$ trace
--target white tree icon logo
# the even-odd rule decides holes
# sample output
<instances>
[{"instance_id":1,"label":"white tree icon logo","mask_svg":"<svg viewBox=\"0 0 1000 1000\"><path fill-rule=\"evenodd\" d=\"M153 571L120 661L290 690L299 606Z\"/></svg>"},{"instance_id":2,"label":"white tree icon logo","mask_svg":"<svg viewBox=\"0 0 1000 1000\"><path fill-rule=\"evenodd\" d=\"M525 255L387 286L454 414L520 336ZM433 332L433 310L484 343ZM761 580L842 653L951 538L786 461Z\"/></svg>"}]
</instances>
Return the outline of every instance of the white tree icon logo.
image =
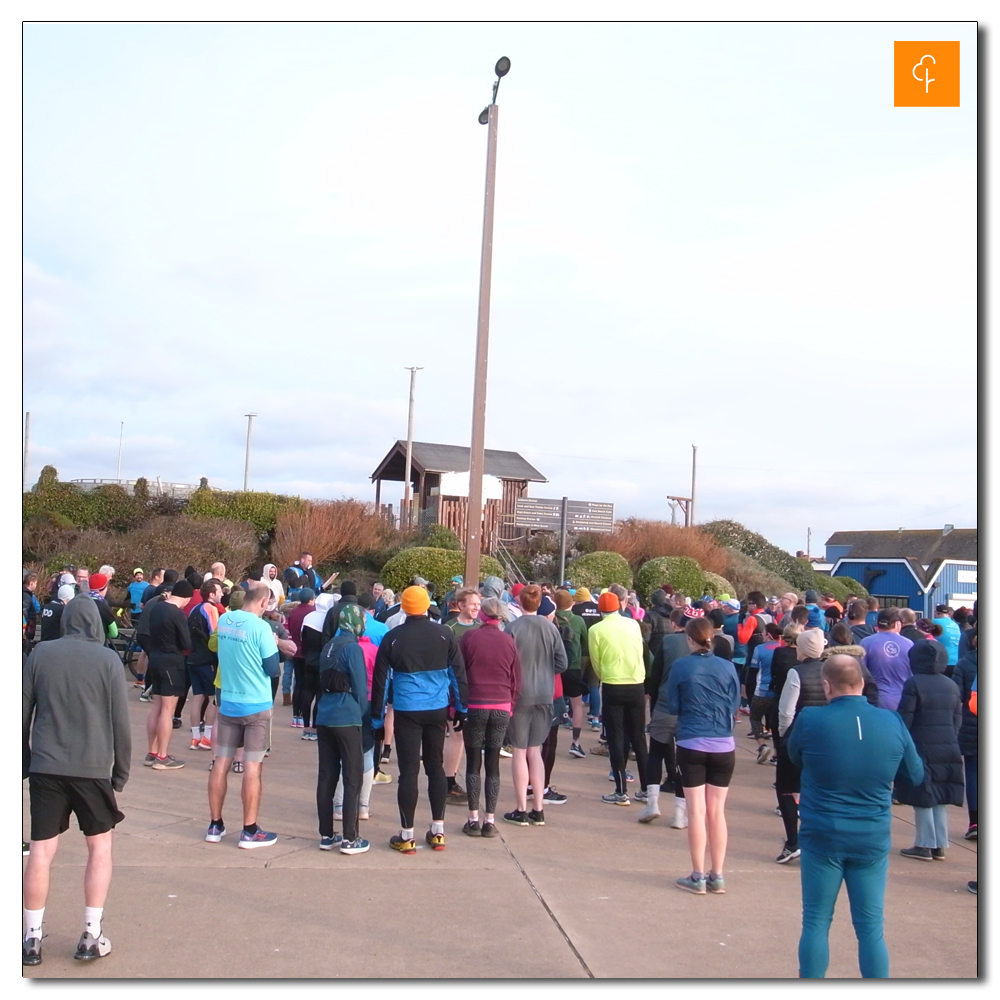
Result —
<instances>
[{"instance_id":1,"label":"white tree icon logo","mask_svg":"<svg viewBox=\"0 0 1000 1000\"><path fill-rule=\"evenodd\" d=\"M937 64L933 56L928 54L921 57L920 61L912 67L912 74L917 81L925 83L925 94L929 94L929 82L935 82L935 79L929 76L930 66L924 66L925 60L930 60L932 64ZM918 70L923 70L923 76L918 75Z\"/></svg>"}]
</instances>

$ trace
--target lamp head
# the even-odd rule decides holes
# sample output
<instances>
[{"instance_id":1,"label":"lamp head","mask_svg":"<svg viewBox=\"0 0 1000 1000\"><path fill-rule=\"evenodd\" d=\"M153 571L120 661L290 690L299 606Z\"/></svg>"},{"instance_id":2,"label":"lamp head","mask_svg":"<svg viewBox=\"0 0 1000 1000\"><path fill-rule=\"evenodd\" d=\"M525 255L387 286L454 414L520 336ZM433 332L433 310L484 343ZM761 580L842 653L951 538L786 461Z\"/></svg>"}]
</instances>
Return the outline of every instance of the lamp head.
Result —
<instances>
[{"instance_id":1,"label":"lamp head","mask_svg":"<svg viewBox=\"0 0 1000 1000\"><path fill-rule=\"evenodd\" d=\"M501 78L507 74L511 67L511 63L509 57L501 57L497 62L495 66L496 77Z\"/></svg>"},{"instance_id":2,"label":"lamp head","mask_svg":"<svg viewBox=\"0 0 1000 1000\"><path fill-rule=\"evenodd\" d=\"M478 117L478 120L480 124L484 125L488 124L489 116L489 107L485 107Z\"/></svg>"}]
</instances>

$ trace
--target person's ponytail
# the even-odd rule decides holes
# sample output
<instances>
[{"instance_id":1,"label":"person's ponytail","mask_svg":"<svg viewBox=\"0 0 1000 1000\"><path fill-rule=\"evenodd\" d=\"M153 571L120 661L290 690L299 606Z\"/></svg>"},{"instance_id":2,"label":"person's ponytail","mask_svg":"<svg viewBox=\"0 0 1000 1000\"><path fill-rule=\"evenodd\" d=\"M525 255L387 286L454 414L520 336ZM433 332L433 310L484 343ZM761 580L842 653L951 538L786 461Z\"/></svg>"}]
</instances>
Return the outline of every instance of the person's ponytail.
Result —
<instances>
[{"instance_id":1,"label":"person's ponytail","mask_svg":"<svg viewBox=\"0 0 1000 1000\"><path fill-rule=\"evenodd\" d=\"M703 617L689 621L685 627L686 634L691 641L697 644L702 651L708 652L712 651L715 630L712 623Z\"/></svg>"}]
</instances>

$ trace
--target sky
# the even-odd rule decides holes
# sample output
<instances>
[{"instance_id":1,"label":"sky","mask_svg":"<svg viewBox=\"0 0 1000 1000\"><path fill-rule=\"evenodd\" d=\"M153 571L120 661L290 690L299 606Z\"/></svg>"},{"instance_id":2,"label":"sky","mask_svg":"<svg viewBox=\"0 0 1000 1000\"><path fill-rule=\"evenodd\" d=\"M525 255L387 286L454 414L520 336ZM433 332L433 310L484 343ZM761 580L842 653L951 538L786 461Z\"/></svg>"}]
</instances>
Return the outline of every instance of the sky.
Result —
<instances>
[{"instance_id":1,"label":"sky","mask_svg":"<svg viewBox=\"0 0 1000 1000\"><path fill-rule=\"evenodd\" d=\"M692 445L698 445L697 521L731 517L791 551L821 547L834 530L977 526L977 131L975 23L453 24L28 23L24 28L23 409L31 413L28 482L48 463L64 478L115 478L121 432L121 477L242 487L247 412L255 412L249 485L314 498L375 497L369 476L397 438L406 438L408 366L417 365L415 440L469 444L487 132L478 122L502 54L513 63L500 88L486 447L519 451L551 481L531 486L531 496L614 502L617 517L671 518L666 494L688 495ZM893 40L960 40L961 108L893 108ZM397 502L403 484L385 484L382 501Z\"/></svg>"}]
</instances>

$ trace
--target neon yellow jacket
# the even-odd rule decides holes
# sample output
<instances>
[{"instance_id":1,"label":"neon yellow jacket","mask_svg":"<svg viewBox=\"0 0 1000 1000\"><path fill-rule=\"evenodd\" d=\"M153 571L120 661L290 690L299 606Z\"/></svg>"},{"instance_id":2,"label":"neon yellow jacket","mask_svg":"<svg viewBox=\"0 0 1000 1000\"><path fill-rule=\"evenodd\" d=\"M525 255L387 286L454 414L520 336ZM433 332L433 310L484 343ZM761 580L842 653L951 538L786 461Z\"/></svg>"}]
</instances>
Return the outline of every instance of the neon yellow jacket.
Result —
<instances>
[{"instance_id":1,"label":"neon yellow jacket","mask_svg":"<svg viewBox=\"0 0 1000 1000\"><path fill-rule=\"evenodd\" d=\"M605 616L591 627L587 637L591 664L600 681L605 684L642 684L645 678L643 646L639 622L616 613Z\"/></svg>"}]
</instances>

